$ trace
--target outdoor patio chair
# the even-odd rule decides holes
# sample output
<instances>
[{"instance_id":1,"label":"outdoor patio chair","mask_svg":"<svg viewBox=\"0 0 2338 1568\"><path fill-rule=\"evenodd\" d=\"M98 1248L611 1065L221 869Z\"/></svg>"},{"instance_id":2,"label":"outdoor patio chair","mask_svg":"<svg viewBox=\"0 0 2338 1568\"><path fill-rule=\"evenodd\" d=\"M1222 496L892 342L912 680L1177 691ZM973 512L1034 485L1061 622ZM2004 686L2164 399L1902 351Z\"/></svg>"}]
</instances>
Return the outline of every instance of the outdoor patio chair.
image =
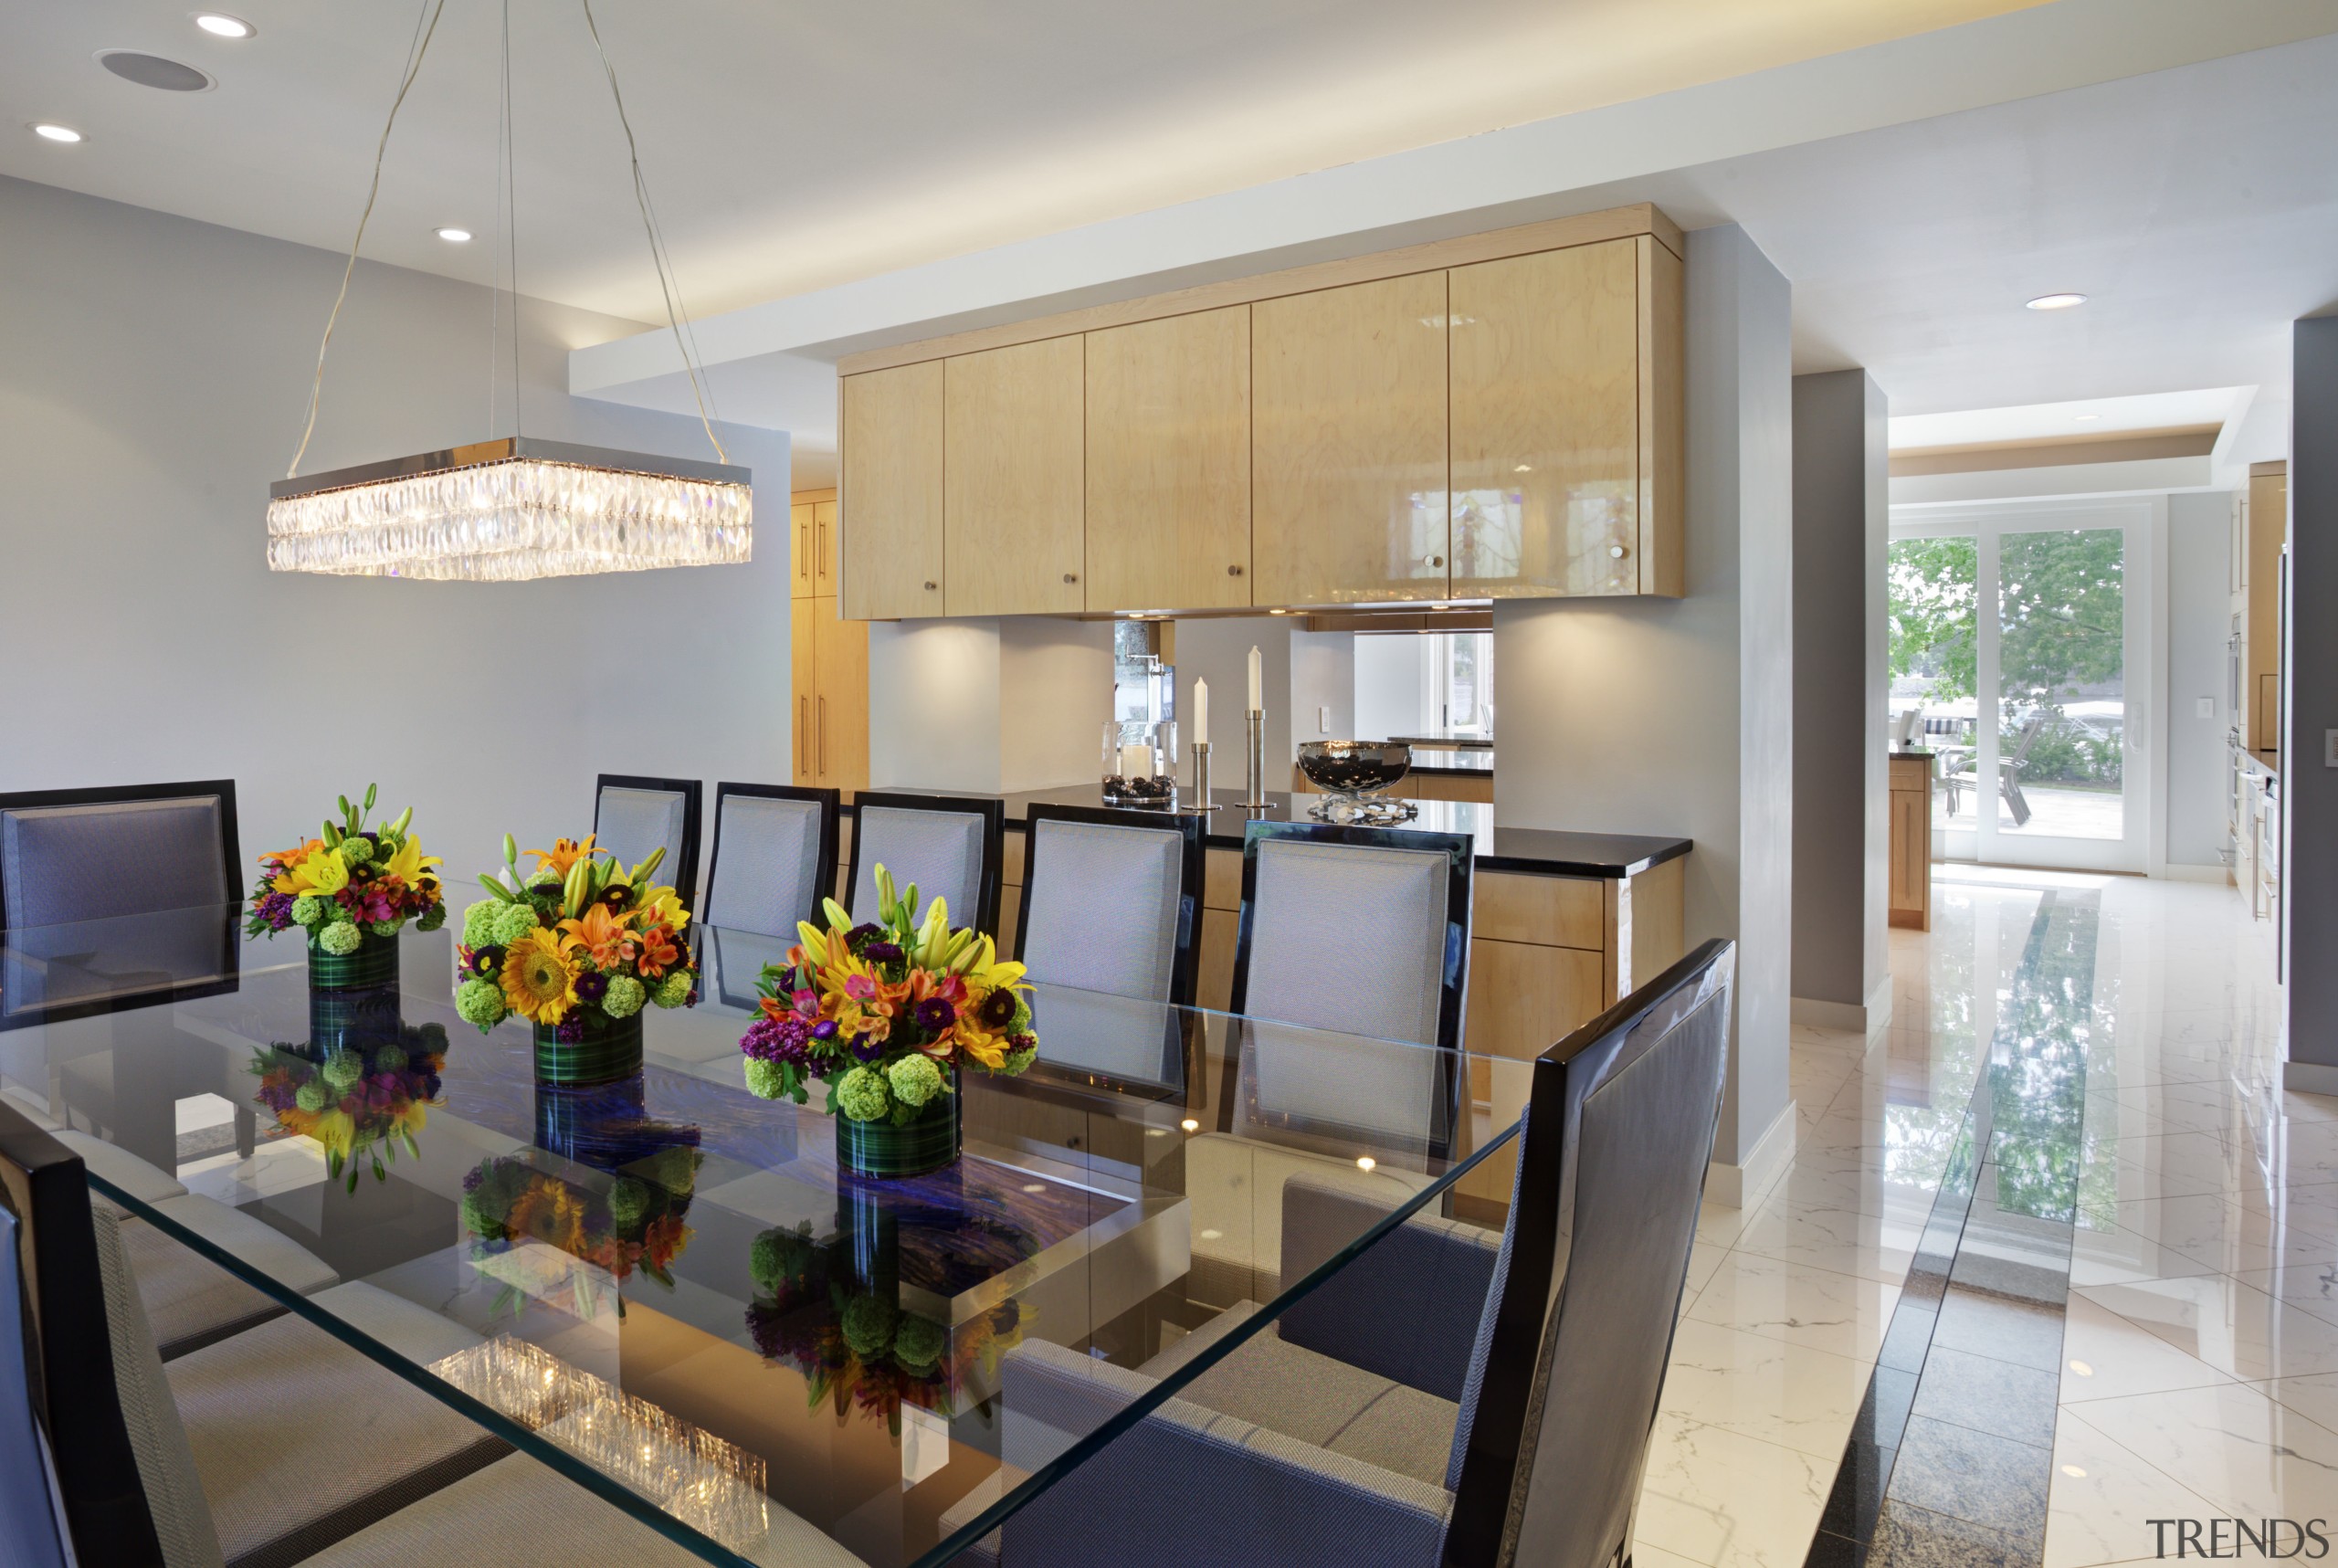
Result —
<instances>
[{"instance_id":1,"label":"outdoor patio chair","mask_svg":"<svg viewBox=\"0 0 2338 1568\"><path fill-rule=\"evenodd\" d=\"M2010 751L1999 758L1998 794L2012 815L2015 828L2024 827L2032 814L2020 787L2020 770L2047 721L2048 715L2039 712L2027 719ZM1946 790L1948 815L1957 815L1962 790L1971 788L1978 800L1979 793L1977 777L1978 752L1947 759L1943 782Z\"/></svg>"}]
</instances>

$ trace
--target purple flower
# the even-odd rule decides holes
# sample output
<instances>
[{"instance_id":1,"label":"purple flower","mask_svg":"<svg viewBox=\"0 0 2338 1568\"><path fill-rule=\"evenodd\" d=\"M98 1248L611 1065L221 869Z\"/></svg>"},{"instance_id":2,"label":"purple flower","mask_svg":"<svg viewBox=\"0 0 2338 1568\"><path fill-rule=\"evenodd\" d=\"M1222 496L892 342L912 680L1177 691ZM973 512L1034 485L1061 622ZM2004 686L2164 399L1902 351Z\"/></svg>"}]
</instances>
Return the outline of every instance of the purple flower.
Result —
<instances>
[{"instance_id":1,"label":"purple flower","mask_svg":"<svg viewBox=\"0 0 2338 1568\"><path fill-rule=\"evenodd\" d=\"M279 892L270 892L262 899L258 913L273 931L281 931L293 924L291 910L295 900L291 895Z\"/></svg>"},{"instance_id":2,"label":"purple flower","mask_svg":"<svg viewBox=\"0 0 2338 1568\"><path fill-rule=\"evenodd\" d=\"M904 951L899 944L887 941L870 941L861 950L861 956L872 963L886 963L898 962L904 957Z\"/></svg>"},{"instance_id":3,"label":"purple flower","mask_svg":"<svg viewBox=\"0 0 2338 1568\"><path fill-rule=\"evenodd\" d=\"M574 986L579 1001L589 1004L600 1003L606 995L609 981L604 973L589 971L579 974Z\"/></svg>"},{"instance_id":4,"label":"purple flower","mask_svg":"<svg viewBox=\"0 0 2338 1568\"><path fill-rule=\"evenodd\" d=\"M850 1049L853 1055L858 1061L864 1064L874 1060L882 1054L885 1043L864 1034L852 1041Z\"/></svg>"},{"instance_id":5,"label":"purple flower","mask_svg":"<svg viewBox=\"0 0 2338 1568\"><path fill-rule=\"evenodd\" d=\"M871 923L864 923L851 928L846 934L846 940L848 950L856 955L861 955L868 945L882 934L882 928Z\"/></svg>"},{"instance_id":6,"label":"purple flower","mask_svg":"<svg viewBox=\"0 0 2338 1568\"><path fill-rule=\"evenodd\" d=\"M823 1019L812 1026L811 1034L813 1038L825 1041L833 1039L838 1031L836 1022L830 1019Z\"/></svg>"},{"instance_id":7,"label":"purple flower","mask_svg":"<svg viewBox=\"0 0 2338 1568\"><path fill-rule=\"evenodd\" d=\"M812 1032L799 1019L790 1016L778 1019L762 1018L747 1029L741 1042L742 1052L749 1058L780 1063L808 1064L807 1049Z\"/></svg>"},{"instance_id":8,"label":"purple flower","mask_svg":"<svg viewBox=\"0 0 2338 1568\"><path fill-rule=\"evenodd\" d=\"M947 1000L939 996L930 996L916 1005L913 1016L918 1026L931 1036L938 1036L953 1026L956 1018L955 1009Z\"/></svg>"},{"instance_id":9,"label":"purple flower","mask_svg":"<svg viewBox=\"0 0 2338 1568\"><path fill-rule=\"evenodd\" d=\"M584 1037L584 1019L581 1008L570 1012L561 1019L556 1027L556 1039L562 1044L581 1044Z\"/></svg>"},{"instance_id":10,"label":"purple flower","mask_svg":"<svg viewBox=\"0 0 2338 1568\"><path fill-rule=\"evenodd\" d=\"M463 1189L468 1193L476 1192L485 1179L488 1173L486 1165L483 1164L466 1173L462 1181Z\"/></svg>"}]
</instances>

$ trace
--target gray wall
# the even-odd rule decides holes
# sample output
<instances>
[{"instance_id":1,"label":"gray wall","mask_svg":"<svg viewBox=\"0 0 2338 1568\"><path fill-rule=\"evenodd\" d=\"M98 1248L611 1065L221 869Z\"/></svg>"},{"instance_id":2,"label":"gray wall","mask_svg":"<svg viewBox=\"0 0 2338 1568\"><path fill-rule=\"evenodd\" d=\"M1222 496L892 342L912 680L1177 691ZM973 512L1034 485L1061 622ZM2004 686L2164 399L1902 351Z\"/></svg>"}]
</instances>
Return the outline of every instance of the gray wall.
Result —
<instances>
[{"instance_id":1,"label":"gray wall","mask_svg":"<svg viewBox=\"0 0 2338 1568\"><path fill-rule=\"evenodd\" d=\"M2324 731L2338 727L2338 616L2330 612L2338 602L2338 315L2299 321L2292 331L2292 426L2289 480L2291 520L2287 626L2285 741L2282 787L2286 849L2282 858L2290 1060L2321 1070L2300 1075L2291 1087L2338 1093L2338 773L2324 766Z\"/></svg>"},{"instance_id":2,"label":"gray wall","mask_svg":"<svg viewBox=\"0 0 2338 1568\"><path fill-rule=\"evenodd\" d=\"M0 181L0 790L234 777L247 857L311 831L336 795L377 782L391 811L414 804L418 834L458 888L496 860L505 829L530 845L589 829L596 771L776 781L789 777L788 450L783 433L727 429L732 459L754 469L762 535L752 564L503 584L439 584L269 574L264 560L266 487L284 474L304 417L318 337L342 274L342 258L325 252L4 177ZM509 384L496 431L487 429L488 292L436 276L361 264L332 345L310 472L510 433ZM562 390L570 347L639 330L633 324L530 300L522 310L528 433L692 458L711 455L696 421L568 398Z\"/></svg>"},{"instance_id":3,"label":"gray wall","mask_svg":"<svg viewBox=\"0 0 2338 1568\"><path fill-rule=\"evenodd\" d=\"M2230 633L2229 554L2232 496L2221 491L2170 494L2167 503L2167 559L2168 641L2163 762L2166 829L2165 859L2174 868L2217 868L2227 845L2226 772L2229 726L2236 721L2227 700L2227 643ZM2201 697L2211 700L2211 715L2198 717L2195 705Z\"/></svg>"},{"instance_id":4,"label":"gray wall","mask_svg":"<svg viewBox=\"0 0 2338 1568\"><path fill-rule=\"evenodd\" d=\"M1790 295L1786 282L1738 226L1702 228L1688 236L1688 593L1682 599L1498 600L1493 609L1499 760L1495 786L1504 823L1519 826L1690 836L1696 848L1686 863L1686 931L1691 942L1716 936L1740 939L1738 1026L1715 1162L1737 1165L1789 1110L1788 1037L1791 902L1792 579Z\"/></svg>"},{"instance_id":5,"label":"gray wall","mask_svg":"<svg viewBox=\"0 0 2338 1568\"><path fill-rule=\"evenodd\" d=\"M1883 395L1865 371L1857 369L1794 378L1794 547L1793 995L1797 999L1861 1009L1887 978L1888 824L1886 561L1889 524L1887 405Z\"/></svg>"}]
</instances>

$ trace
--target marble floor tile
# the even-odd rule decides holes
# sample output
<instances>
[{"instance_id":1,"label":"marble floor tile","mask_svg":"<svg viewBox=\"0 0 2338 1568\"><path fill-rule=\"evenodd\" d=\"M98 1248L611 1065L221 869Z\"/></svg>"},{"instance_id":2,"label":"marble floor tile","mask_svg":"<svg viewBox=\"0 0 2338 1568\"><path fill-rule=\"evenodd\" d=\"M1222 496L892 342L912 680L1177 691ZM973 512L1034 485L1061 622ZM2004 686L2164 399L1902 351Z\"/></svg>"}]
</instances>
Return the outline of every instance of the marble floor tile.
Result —
<instances>
[{"instance_id":1,"label":"marble floor tile","mask_svg":"<svg viewBox=\"0 0 2338 1568\"><path fill-rule=\"evenodd\" d=\"M2273 1268L2236 1270L2233 1277L2324 1321L2338 1325L2338 1262L2320 1262L2310 1264L2293 1264Z\"/></svg>"},{"instance_id":2,"label":"marble floor tile","mask_svg":"<svg viewBox=\"0 0 2338 1568\"><path fill-rule=\"evenodd\" d=\"M1917 1415L1911 1417L1890 1481L1887 1506L1901 1502L2004 1532L2014 1542L2034 1552L2043 1550L2051 1452Z\"/></svg>"},{"instance_id":3,"label":"marble floor tile","mask_svg":"<svg viewBox=\"0 0 2338 1568\"><path fill-rule=\"evenodd\" d=\"M2155 1532L2147 1521L2173 1517L2206 1518L2217 1508L2168 1475L2080 1421L2062 1421L2056 1436L2048 1500L2044 1568L2091 1568L2155 1556Z\"/></svg>"},{"instance_id":4,"label":"marble floor tile","mask_svg":"<svg viewBox=\"0 0 2338 1568\"><path fill-rule=\"evenodd\" d=\"M2228 1276L2210 1276L2084 1288L2084 1295L2171 1344L2237 1379L2247 1381L2338 1371L2338 1327Z\"/></svg>"},{"instance_id":5,"label":"marble floor tile","mask_svg":"<svg viewBox=\"0 0 2338 1568\"><path fill-rule=\"evenodd\" d=\"M1729 1255L1727 1247L1700 1241L1692 1243L1684 1284L1682 1303L1684 1310L1694 1303Z\"/></svg>"},{"instance_id":6,"label":"marble floor tile","mask_svg":"<svg viewBox=\"0 0 2338 1568\"><path fill-rule=\"evenodd\" d=\"M1953 1287L1943 1299L1933 1338L1933 1347L1965 1351L2048 1372L2059 1368L2064 1317L2059 1306L2051 1308Z\"/></svg>"},{"instance_id":7,"label":"marble floor tile","mask_svg":"<svg viewBox=\"0 0 2338 1568\"><path fill-rule=\"evenodd\" d=\"M2293 1265L2309 1266L2338 1258L2338 1242L2291 1217L2253 1213L2217 1193L2177 1197L2137 1199L2120 1203L2118 1222L2122 1228L2216 1268L2234 1272Z\"/></svg>"},{"instance_id":8,"label":"marble floor tile","mask_svg":"<svg viewBox=\"0 0 2338 1568\"><path fill-rule=\"evenodd\" d=\"M2059 1398L2064 1404L2217 1384L2233 1380L2228 1375L2077 1291L2073 1291L2065 1312Z\"/></svg>"},{"instance_id":9,"label":"marble floor tile","mask_svg":"<svg viewBox=\"0 0 2338 1568\"><path fill-rule=\"evenodd\" d=\"M1779 1444L1828 1461L1839 1457L1846 1436L1864 1397L1872 1369L1871 1364L1691 1319L1678 1325L1659 1408L1680 1419Z\"/></svg>"},{"instance_id":10,"label":"marble floor tile","mask_svg":"<svg viewBox=\"0 0 2338 1568\"><path fill-rule=\"evenodd\" d=\"M2268 1380L2249 1384L2288 1409L2334 1431L2338 1431L2338 1373Z\"/></svg>"},{"instance_id":11,"label":"marble floor tile","mask_svg":"<svg viewBox=\"0 0 2338 1568\"><path fill-rule=\"evenodd\" d=\"M2117 1226L2103 1227L2082 1224L2074 1229L2069 1280L2073 1287L2134 1282L2150 1279L2196 1276L2219 1272L2213 1266Z\"/></svg>"},{"instance_id":12,"label":"marble floor tile","mask_svg":"<svg viewBox=\"0 0 2338 1568\"><path fill-rule=\"evenodd\" d=\"M1636 1540L1711 1568L1802 1568L1840 1456L1823 1458L1668 1415L1659 1415L1652 1436L1636 1527Z\"/></svg>"},{"instance_id":13,"label":"marble floor tile","mask_svg":"<svg viewBox=\"0 0 2338 1568\"><path fill-rule=\"evenodd\" d=\"M1813 1268L1734 1249L1713 1270L1689 1315L1694 1319L1802 1347L1872 1363L1900 1296L1900 1287L1870 1279Z\"/></svg>"},{"instance_id":14,"label":"marble floor tile","mask_svg":"<svg viewBox=\"0 0 2338 1568\"><path fill-rule=\"evenodd\" d=\"M2067 1407L2066 1420L2078 1420L2215 1504L2215 1513L2248 1518L2326 1518L2338 1514L2338 1435L2270 1398L2257 1387L2228 1383L2212 1387L2090 1402Z\"/></svg>"},{"instance_id":15,"label":"marble floor tile","mask_svg":"<svg viewBox=\"0 0 2338 1568\"><path fill-rule=\"evenodd\" d=\"M1897 1286L1906 1276L1924 1217L1890 1219L1845 1208L1805 1207L1778 1195L1754 1215L1737 1238L1734 1248L1793 1265L1861 1277Z\"/></svg>"}]
</instances>

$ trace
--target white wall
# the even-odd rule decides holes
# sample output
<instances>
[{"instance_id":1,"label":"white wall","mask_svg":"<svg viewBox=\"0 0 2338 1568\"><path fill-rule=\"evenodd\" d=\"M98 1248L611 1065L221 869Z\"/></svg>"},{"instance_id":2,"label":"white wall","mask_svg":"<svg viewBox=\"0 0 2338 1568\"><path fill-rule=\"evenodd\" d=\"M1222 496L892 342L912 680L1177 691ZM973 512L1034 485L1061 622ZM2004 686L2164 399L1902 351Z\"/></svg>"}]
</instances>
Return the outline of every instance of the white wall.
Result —
<instances>
[{"instance_id":1,"label":"white wall","mask_svg":"<svg viewBox=\"0 0 2338 1568\"><path fill-rule=\"evenodd\" d=\"M2168 641L2162 757L2166 805L2166 858L2172 869L2217 868L2226 844L2226 765L2229 727L2237 721L2228 700L2227 639L2230 634L2229 555L2232 497L2227 491L2175 494L2168 497L2167 560ZM2203 697L2211 700L2211 715L2199 717L2195 703Z\"/></svg>"},{"instance_id":2,"label":"white wall","mask_svg":"<svg viewBox=\"0 0 2338 1568\"><path fill-rule=\"evenodd\" d=\"M1265 711L1264 742L1269 789L1288 789L1294 721L1289 693L1293 689L1290 618L1261 616L1185 619L1175 623L1175 663L1181 747L1194 739L1194 688L1196 680L1206 680L1210 688L1214 789L1240 791L1244 784L1248 655L1253 646L1260 649Z\"/></svg>"},{"instance_id":3,"label":"white wall","mask_svg":"<svg viewBox=\"0 0 2338 1568\"><path fill-rule=\"evenodd\" d=\"M1424 637L1397 634L1369 634L1354 638L1355 738L1381 741L1395 735L1427 733L1432 727L1426 710L1424 665L1429 643Z\"/></svg>"},{"instance_id":4,"label":"white wall","mask_svg":"<svg viewBox=\"0 0 2338 1568\"><path fill-rule=\"evenodd\" d=\"M1792 1148L1788 1065L1791 760L1791 411L1788 284L1737 226L1693 231L1688 247L1688 593L1681 600L1497 600L1493 607L1499 747L1497 803L1505 825L1690 837L1695 848L1685 863L1687 938L1738 938L1738 1023L1715 1163L1741 1168L1775 1128Z\"/></svg>"},{"instance_id":5,"label":"white wall","mask_svg":"<svg viewBox=\"0 0 2338 1568\"><path fill-rule=\"evenodd\" d=\"M1094 781L1100 775L1101 723L1111 711L1112 668L1111 625L1031 617L871 622L869 628L871 787L1001 794Z\"/></svg>"},{"instance_id":6,"label":"white wall","mask_svg":"<svg viewBox=\"0 0 2338 1568\"><path fill-rule=\"evenodd\" d=\"M1111 711L1113 682L1112 626L1109 621L1089 622L1037 617L1014 617L1000 621L1001 750L999 791L1006 793L1096 782L1101 776L1101 726Z\"/></svg>"},{"instance_id":7,"label":"white wall","mask_svg":"<svg viewBox=\"0 0 2338 1568\"><path fill-rule=\"evenodd\" d=\"M1356 738L1355 709L1357 693L1355 651L1359 639L1351 632L1310 632L1294 630L1290 634L1290 725L1294 761L1297 745L1309 741ZM1282 787L1270 776L1269 788Z\"/></svg>"},{"instance_id":8,"label":"white wall","mask_svg":"<svg viewBox=\"0 0 2338 1568\"><path fill-rule=\"evenodd\" d=\"M505 829L530 846L589 830L596 771L777 782L789 777L788 447L784 433L726 428L732 460L753 468L762 535L752 564L503 584L442 584L269 574L263 509L299 438L321 331L343 265L327 252L0 177L0 790L234 777L247 858L311 831L337 795L377 783L391 812L413 803L417 831L458 889L497 860ZM511 433L508 384L496 429L487 428L488 292L441 278L367 264L359 268L333 344L308 473ZM676 456L711 456L697 421L566 397L561 391L570 348L641 329L636 324L529 300L522 307L526 433Z\"/></svg>"}]
</instances>

